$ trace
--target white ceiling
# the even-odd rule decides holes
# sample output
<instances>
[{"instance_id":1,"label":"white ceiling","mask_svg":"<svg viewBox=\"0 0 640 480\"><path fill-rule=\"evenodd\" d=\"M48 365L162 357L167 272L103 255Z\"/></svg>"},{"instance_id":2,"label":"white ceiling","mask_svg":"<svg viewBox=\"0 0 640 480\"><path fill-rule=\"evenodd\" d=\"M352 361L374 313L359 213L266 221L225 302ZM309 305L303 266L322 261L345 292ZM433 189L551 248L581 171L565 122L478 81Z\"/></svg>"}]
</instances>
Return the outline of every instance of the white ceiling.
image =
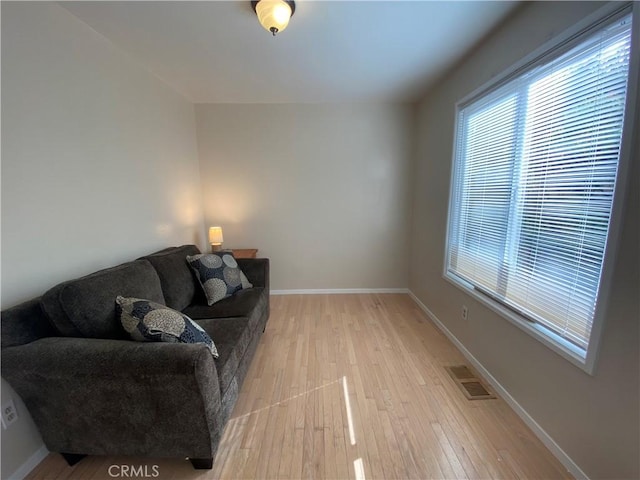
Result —
<instances>
[{"instance_id":1,"label":"white ceiling","mask_svg":"<svg viewBox=\"0 0 640 480\"><path fill-rule=\"evenodd\" d=\"M295 13L287 29L274 37L261 27L249 1L111 1L60 2L62 6L110 40L194 103L363 102L413 101L418 98L427 86L456 61L518 4L505 1L323 1L297 0Z\"/></svg>"}]
</instances>

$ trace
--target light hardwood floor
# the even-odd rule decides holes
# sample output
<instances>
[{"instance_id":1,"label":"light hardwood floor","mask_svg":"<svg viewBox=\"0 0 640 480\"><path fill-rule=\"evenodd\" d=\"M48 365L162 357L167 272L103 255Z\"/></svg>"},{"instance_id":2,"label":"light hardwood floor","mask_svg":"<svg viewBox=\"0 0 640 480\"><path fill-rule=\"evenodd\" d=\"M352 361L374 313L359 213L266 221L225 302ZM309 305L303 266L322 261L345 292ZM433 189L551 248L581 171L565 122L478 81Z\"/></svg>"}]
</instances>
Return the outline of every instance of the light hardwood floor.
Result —
<instances>
[{"instance_id":1,"label":"light hardwood floor","mask_svg":"<svg viewBox=\"0 0 640 480\"><path fill-rule=\"evenodd\" d=\"M59 455L50 454L27 479L109 479L110 465L146 467L147 478L171 479L310 478L369 480L383 478L406 479L543 479L572 478L502 399L468 401L442 367L465 362L463 356L429 320L406 294L364 294L360 295L297 295L272 297L272 313L211 470L195 471L187 460L120 457L88 457L73 467L68 467ZM121 466L110 470L121 475Z\"/></svg>"}]
</instances>

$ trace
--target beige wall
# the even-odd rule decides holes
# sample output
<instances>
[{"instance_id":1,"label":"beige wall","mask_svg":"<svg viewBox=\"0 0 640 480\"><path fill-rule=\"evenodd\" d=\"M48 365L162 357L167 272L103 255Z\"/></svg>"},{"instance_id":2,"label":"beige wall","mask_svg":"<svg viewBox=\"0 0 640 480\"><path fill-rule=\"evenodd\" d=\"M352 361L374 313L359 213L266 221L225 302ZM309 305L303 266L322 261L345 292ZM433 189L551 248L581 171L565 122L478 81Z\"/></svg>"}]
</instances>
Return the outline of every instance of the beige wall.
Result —
<instances>
[{"instance_id":1,"label":"beige wall","mask_svg":"<svg viewBox=\"0 0 640 480\"><path fill-rule=\"evenodd\" d=\"M622 479L639 478L639 364L638 246L640 173L638 169L638 137L634 139L636 150L629 195L610 302L595 374L590 376L553 352L443 279L443 264L453 137L455 102L482 85L548 40L601 6L594 2L542 2L527 5L473 52L432 90L420 107L417 126L419 140L414 188L410 288L418 297L462 343L586 474L592 479L615 478ZM463 302L469 307L469 319L465 322L459 317Z\"/></svg>"},{"instance_id":2,"label":"beige wall","mask_svg":"<svg viewBox=\"0 0 640 480\"><path fill-rule=\"evenodd\" d=\"M196 105L198 136L206 225L221 224L226 247L258 247L261 255L271 258L271 285L274 290L308 289L406 288L408 276L408 232L410 205L409 185L412 109L404 105L331 104L218 105Z\"/></svg>"},{"instance_id":3,"label":"beige wall","mask_svg":"<svg viewBox=\"0 0 640 480\"><path fill-rule=\"evenodd\" d=\"M2 309L42 293L58 282L127 260L169 245L198 242L202 244L203 232L194 107L136 64L107 41L55 3L2 3ZM2 478L6 478L26 461L42 443L23 406L18 404L20 420L2 433ZM3 381L2 401L16 396Z\"/></svg>"}]
</instances>

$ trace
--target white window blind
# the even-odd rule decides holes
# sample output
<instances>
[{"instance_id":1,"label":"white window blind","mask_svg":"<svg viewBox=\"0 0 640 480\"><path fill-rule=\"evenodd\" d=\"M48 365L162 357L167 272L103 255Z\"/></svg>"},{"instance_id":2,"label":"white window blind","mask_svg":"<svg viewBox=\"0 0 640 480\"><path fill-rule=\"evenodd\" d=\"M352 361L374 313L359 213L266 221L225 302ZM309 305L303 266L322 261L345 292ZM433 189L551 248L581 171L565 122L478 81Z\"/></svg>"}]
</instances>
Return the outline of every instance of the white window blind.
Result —
<instances>
[{"instance_id":1,"label":"white window blind","mask_svg":"<svg viewBox=\"0 0 640 480\"><path fill-rule=\"evenodd\" d=\"M587 349L597 301L612 208L622 135L631 43L631 14L583 37L567 52L550 60L544 60L498 87L461 106L458 113L447 253L447 274L465 280L479 291L515 311L527 320L536 322L583 350Z\"/></svg>"}]
</instances>

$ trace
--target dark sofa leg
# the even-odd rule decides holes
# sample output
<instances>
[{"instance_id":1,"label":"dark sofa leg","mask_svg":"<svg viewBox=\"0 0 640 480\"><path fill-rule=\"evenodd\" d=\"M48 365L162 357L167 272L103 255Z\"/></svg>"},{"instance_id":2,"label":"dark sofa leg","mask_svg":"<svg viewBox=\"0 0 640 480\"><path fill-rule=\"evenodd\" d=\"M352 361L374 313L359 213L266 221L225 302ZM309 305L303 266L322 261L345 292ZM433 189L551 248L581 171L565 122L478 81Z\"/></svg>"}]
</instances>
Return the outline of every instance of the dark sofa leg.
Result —
<instances>
[{"instance_id":1,"label":"dark sofa leg","mask_svg":"<svg viewBox=\"0 0 640 480\"><path fill-rule=\"evenodd\" d=\"M61 453L61 454L68 464L70 466L72 466L76 464L83 459L87 455L83 454L79 454Z\"/></svg>"},{"instance_id":2,"label":"dark sofa leg","mask_svg":"<svg viewBox=\"0 0 640 480\"><path fill-rule=\"evenodd\" d=\"M195 470L196 469L205 469L209 470L212 469L213 462L213 458L190 458L190 460Z\"/></svg>"}]
</instances>

